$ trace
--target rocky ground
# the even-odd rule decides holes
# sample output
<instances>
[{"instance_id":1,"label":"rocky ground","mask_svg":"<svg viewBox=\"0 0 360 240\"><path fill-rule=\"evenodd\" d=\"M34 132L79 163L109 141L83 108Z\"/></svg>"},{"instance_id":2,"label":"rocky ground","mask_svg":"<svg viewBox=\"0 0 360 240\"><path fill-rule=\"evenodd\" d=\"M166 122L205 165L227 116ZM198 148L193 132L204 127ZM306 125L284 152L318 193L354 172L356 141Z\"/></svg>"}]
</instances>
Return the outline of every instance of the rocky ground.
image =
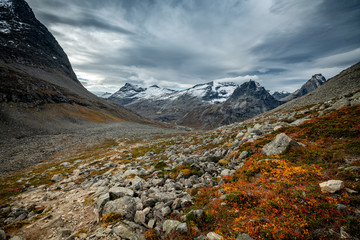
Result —
<instances>
[{"instance_id":1,"label":"rocky ground","mask_svg":"<svg viewBox=\"0 0 360 240\"><path fill-rule=\"evenodd\" d=\"M83 126L77 129L62 130L62 133L53 134L45 133L38 135L32 136L28 134L21 137L10 137L10 134L0 137L0 155L2 156L0 160L0 175L7 172L21 169L35 164L56 154L76 151L83 148L98 144L106 139L117 139L130 140L141 139L146 142L148 140L170 134L181 133L181 131L168 128L161 128L154 126L128 122L119 122L111 124L102 124Z\"/></svg>"},{"instance_id":2,"label":"rocky ground","mask_svg":"<svg viewBox=\"0 0 360 240\"><path fill-rule=\"evenodd\" d=\"M274 112L270 115L264 114L253 119L223 127L208 132L179 134L159 137L161 133L154 129L126 128L129 138L112 138L111 131L106 131L108 140L80 148L66 154L62 153L53 160L1 177L1 224L0 239L106 239L249 239L300 239L358 239L358 232L360 212L358 186L359 177L343 178L324 170L327 163L307 163L302 164L294 162L291 148L299 162L303 157L300 153L309 154L304 161L313 155L305 149L313 149L307 138L297 140L296 129L305 128L310 120L324 121L323 117L345 112L359 112L360 92L340 98L335 98L327 102L291 110ZM344 158L337 169L359 172L359 156L354 153L351 158ZM327 215L316 218L317 224L312 220L307 206L321 206ZM294 187L298 201L289 207L282 207L294 198L285 199L285 191L291 192ZM292 219L291 213L300 209L302 219ZM133 137L134 130L142 132L143 139ZM94 141L100 131L93 130L89 134ZM349 133L358 133L358 125L351 127ZM292 185L294 180L303 182L297 186ZM280 192L278 186L271 188L278 182L282 183ZM353 137L356 149L358 135ZM305 187L306 183L311 185L311 191ZM330 222L340 216L342 220ZM154 133L158 138L150 138ZM273 219L280 222L274 225ZM265 206L271 206L270 212Z\"/></svg>"}]
</instances>

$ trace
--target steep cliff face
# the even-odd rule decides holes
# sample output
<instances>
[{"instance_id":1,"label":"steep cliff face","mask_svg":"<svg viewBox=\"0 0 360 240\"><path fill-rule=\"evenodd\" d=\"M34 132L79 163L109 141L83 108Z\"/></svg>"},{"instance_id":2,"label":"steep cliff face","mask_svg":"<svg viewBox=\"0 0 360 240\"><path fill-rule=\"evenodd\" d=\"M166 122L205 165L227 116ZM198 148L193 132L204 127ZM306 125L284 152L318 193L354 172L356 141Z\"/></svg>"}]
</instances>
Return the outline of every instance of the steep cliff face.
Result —
<instances>
[{"instance_id":1,"label":"steep cliff face","mask_svg":"<svg viewBox=\"0 0 360 240\"><path fill-rule=\"evenodd\" d=\"M97 97L85 89L77 79L66 54L53 36L42 23L38 21L28 4L23 0L0 0L0 7L0 114L0 129L12 136L20 136L43 132L56 132L62 129L87 123L93 123L128 120L135 121L144 121L141 117L109 101Z\"/></svg>"}]
</instances>

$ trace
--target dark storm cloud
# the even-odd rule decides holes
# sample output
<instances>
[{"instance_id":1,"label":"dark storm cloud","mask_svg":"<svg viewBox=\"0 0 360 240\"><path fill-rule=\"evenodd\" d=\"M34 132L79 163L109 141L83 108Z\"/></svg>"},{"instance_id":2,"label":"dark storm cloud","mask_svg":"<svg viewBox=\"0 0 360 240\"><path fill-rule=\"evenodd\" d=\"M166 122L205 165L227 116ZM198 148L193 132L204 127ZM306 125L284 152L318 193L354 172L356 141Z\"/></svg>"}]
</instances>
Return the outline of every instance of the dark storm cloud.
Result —
<instances>
[{"instance_id":1,"label":"dark storm cloud","mask_svg":"<svg viewBox=\"0 0 360 240\"><path fill-rule=\"evenodd\" d=\"M265 37L264 43L252 49L253 54L263 56L261 60L265 62L272 61L277 61L284 64L289 63L309 62L325 56L349 51L359 47L360 31L360 6L359 1L350 1L327 0L321 3L312 14L304 17L304 24L292 34L286 33L279 34L274 32ZM278 14L282 14L286 10L282 9ZM275 12L280 11L277 8Z\"/></svg>"},{"instance_id":2,"label":"dark storm cloud","mask_svg":"<svg viewBox=\"0 0 360 240\"><path fill-rule=\"evenodd\" d=\"M75 26L84 27L96 28L104 30L112 31L124 34L133 34L132 32L118 26L112 25L102 21L100 19L96 19L91 15L89 13L85 13L80 17L82 18L73 19L69 18L61 17L51 14L44 12L39 12L38 15L39 17L50 24L66 24L70 26L77 25Z\"/></svg>"},{"instance_id":3,"label":"dark storm cloud","mask_svg":"<svg viewBox=\"0 0 360 240\"><path fill-rule=\"evenodd\" d=\"M140 83L145 85L156 84L165 87L187 87L194 84L218 79L240 81L250 78L259 80L265 87L276 90L286 90L293 91L315 73L322 73L328 78L360 60L360 2L356 0L339 1L335 0L226 0L222 1L210 0L78 0L67 1L57 0L28 0L36 15L49 29L55 36L68 55L79 78L87 79L87 89L94 90L114 91L126 82Z\"/></svg>"}]
</instances>

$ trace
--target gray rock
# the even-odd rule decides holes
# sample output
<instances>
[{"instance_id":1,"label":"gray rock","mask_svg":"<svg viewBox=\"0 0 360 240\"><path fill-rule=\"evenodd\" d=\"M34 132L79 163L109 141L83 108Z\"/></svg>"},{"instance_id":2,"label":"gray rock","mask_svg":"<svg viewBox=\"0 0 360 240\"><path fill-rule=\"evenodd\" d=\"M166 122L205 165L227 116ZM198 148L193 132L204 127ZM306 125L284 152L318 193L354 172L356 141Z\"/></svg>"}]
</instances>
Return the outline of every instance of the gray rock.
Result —
<instances>
[{"instance_id":1,"label":"gray rock","mask_svg":"<svg viewBox=\"0 0 360 240\"><path fill-rule=\"evenodd\" d=\"M16 218L15 222L21 221L27 218L27 213L23 212L25 213L23 213Z\"/></svg>"},{"instance_id":2,"label":"gray rock","mask_svg":"<svg viewBox=\"0 0 360 240\"><path fill-rule=\"evenodd\" d=\"M58 232L58 237L62 238L69 237L71 235L72 231L73 230L67 229L60 229Z\"/></svg>"},{"instance_id":3,"label":"gray rock","mask_svg":"<svg viewBox=\"0 0 360 240\"><path fill-rule=\"evenodd\" d=\"M150 219L147 225L148 225L149 228L154 228L155 224L156 219L155 221L155 219Z\"/></svg>"},{"instance_id":4,"label":"gray rock","mask_svg":"<svg viewBox=\"0 0 360 240\"><path fill-rule=\"evenodd\" d=\"M19 236L13 236L13 237L9 239L11 240L27 240L23 237Z\"/></svg>"},{"instance_id":5,"label":"gray rock","mask_svg":"<svg viewBox=\"0 0 360 240\"><path fill-rule=\"evenodd\" d=\"M239 233L236 239L237 240L254 240L251 236L245 233Z\"/></svg>"},{"instance_id":6,"label":"gray rock","mask_svg":"<svg viewBox=\"0 0 360 240\"><path fill-rule=\"evenodd\" d=\"M134 176L138 175L138 170L134 169L129 169L125 171L122 175L123 178L125 178L131 175L136 175Z\"/></svg>"},{"instance_id":7,"label":"gray rock","mask_svg":"<svg viewBox=\"0 0 360 240\"><path fill-rule=\"evenodd\" d=\"M163 224L163 231L167 234L171 233L174 229L175 230L178 225L182 223L181 222L174 220L166 220Z\"/></svg>"},{"instance_id":8,"label":"gray rock","mask_svg":"<svg viewBox=\"0 0 360 240\"><path fill-rule=\"evenodd\" d=\"M161 213L163 217L164 217L168 216L171 212L171 210L169 206L165 206L167 207L164 207L161 209Z\"/></svg>"},{"instance_id":9,"label":"gray rock","mask_svg":"<svg viewBox=\"0 0 360 240\"><path fill-rule=\"evenodd\" d=\"M181 233L186 233L188 230L187 224L185 223L179 223L181 224L177 225L176 230L175 228L176 232Z\"/></svg>"},{"instance_id":10,"label":"gray rock","mask_svg":"<svg viewBox=\"0 0 360 240\"><path fill-rule=\"evenodd\" d=\"M242 160L246 158L246 156L247 158L249 154L248 151L242 151L240 155L239 154L239 159Z\"/></svg>"},{"instance_id":11,"label":"gray rock","mask_svg":"<svg viewBox=\"0 0 360 240\"><path fill-rule=\"evenodd\" d=\"M52 176L51 181L56 182L58 182L62 180L63 179L63 175L61 174L56 174Z\"/></svg>"},{"instance_id":12,"label":"gray rock","mask_svg":"<svg viewBox=\"0 0 360 240\"><path fill-rule=\"evenodd\" d=\"M233 172L229 169L225 169L223 170L222 170L220 175L222 176L231 175Z\"/></svg>"},{"instance_id":13,"label":"gray rock","mask_svg":"<svg viewBox=\"0 0 360 240\"><path fill-rule=\"evenodd\" d=\"M105 215L109 213L116 213L120 214L126 219L133 221L134 219L135 214L136 210L136 201L131 197L126 196L115 200L107 202L104 207L103 214Z\"/></svg>"},{"instance_id":14,"label":"gray rock","mask_svg":"<svg viewBox=\"0 0 360 240\"><path fill-rule=\"evenodd\" d=\"M70 167L71 164L68 162L64 162L60 164L60 166L65 167Z\"/></svg>"},{"instance_id":15,"label":"gray rock","mask_svg":"<svg viewBox=\"0 0 360 240\"><path fill-rule=\"evenodd\" d=\"M158 201L164 202L168 202L168 201L176 199L176 194L173 192L156 192L148 195L150 196L148 197L156 199Z\"/></svg>"},{"instance_id":16,"label":"gray rock","mask_svg":"<svg viewBox=\"0 0 360 240\"><path fill-rule=\"evenodd\" d=\"M42 226L41 225L41 229L44 229L48 227L62 227L64 226L64 222L61 216L59 216L54 219L50 221Z\"/></svg>"},{"instance_id":17,"label":"gray rock","mask_svg":"<svg viewBox=\"0 0 360 240\"><path fill-rule=\"evenodd\" d=\"M128 188L120 187L113 187L109 189L110 199L114 199L126 196L128 196L132 197L134 195L134 191Z\"/></svg>"},{"instance_id":18,"label":"gray rock","mask_svg":"<svg viewBox=\"0 0 360 240\"><path fill-rule=\"evenodd\" d=\"M343 181L339 180L328 180L330 181L323 182L319 184L321 191L321 192L326 193L334 193L340 190L344 187L344 185Z\"/></svg>"},{"instance_id":19,"label":"gray rock","mask_svg":"<svg viewBox=\"0 0 360 240\"><path fill-rule=\"evenodd\" d=\"M96 209L101 210L102 210L106 203L110 200L110 196L109 193L106 193L102 195L95 201L94 205Z\"/></svg>"},{"instance_id":20,"label":"gray rock","mask_svg":"<svg viewBox=\"0 0 360 240\"><path fill-rule=\"evenodd\" d=\"M298 147L301 145L300 144L293 140L284 133L280 133L269 143L264 146L262 150L263 154L267 155L268 156L280 154L290 147Z\"/></svg>"},{"instance_id":21,"label":"gray rock","mask_svg":"<svg viewBox=\"0 0 360 240\"><path fill-rule=\"evenodd\" d=\"M222 236L214 232L209 232L207 235L207 239L210 240L219 240L224 239Z\"/></svg>"},{"instance_id":22,"label":"gray rock","mask_svg":"<svg viewBox=\"0 0 360 240\"><path fill-rule=\"evenodd\" d=\"M307 118L301 118L303 119L298 119L290 124L292 126L298 126L304 123L305 122L311 120Z\"/></svg>"},{"instance_id":23,"label":"gray rock","mask_svg":"<svg viewBox=\"0 0 360 240\"><path fill-rule=\"evenodd\" d=\"M136 177L130 180L131 186L135 191L138 190L142 190L145 185L146 185L146 181L143 179L137 176L134 176Z\"/></svg>"},{"instance_id":24,"label":"gray rock","mask_svg":"<svg viewBox=\"0 0 360 240\"><path fill-rule=\"evenodd\" d=\"M134 222L137 223L144 224L145 222L146 214L142 211L136 211L134 219Z\"/></svg>"},{"instance_id":25,"label":"gray rock","mask_svg":"<svg viewBox=\"0 0 360 240\"><path fill-rule=\"evenodd\" d=\"M6 235L4 231L2 230L0 230L0 240L6 240Z\"/></svg>"},{"instance_id":26,"label":"gray rock","mask_svg":"<svg viewBox=\"0 0 360 240\"><path fill-rule=\"evenodd\" d=\"M343 98L339 100L333 104L330 108L330 109L335 110L345 107L350 105L350 101L346 98Z\"/></svg>"},{"instance_id":27,"label":"gray rock","mask_svg":"<svg viewBox=\"0 0 360 240\"><path fill-rule=\"evenodd\" d=\"M153 198L149 198L147 199L143 202L143 206L146 207L154 207L157 201L157 200Z\"/></svg>"},{"instance_id":28,"label":"gray rock","mask_svg":"<svg viewBox=\"0 0 360 240\"><path fill-rule=\"evenodd\" d=\"M236 139L235 141L231 143L231 146L234 147L234 148L239 146L240 145L240 141Z\"/></svg>"},{"instance_id":29,"label":"gray rock","mask_svg":"<svg viewBox=\"0 0 360 240\"><path fill-rule=\"evenodd\" d=\"M122 223L120 223L120 224L114 227L112 231L113 231L114 234L124 239L133 240L138 240L140 239L135 232L132 231L131 228Z\"/></svg>"}]
</instances>

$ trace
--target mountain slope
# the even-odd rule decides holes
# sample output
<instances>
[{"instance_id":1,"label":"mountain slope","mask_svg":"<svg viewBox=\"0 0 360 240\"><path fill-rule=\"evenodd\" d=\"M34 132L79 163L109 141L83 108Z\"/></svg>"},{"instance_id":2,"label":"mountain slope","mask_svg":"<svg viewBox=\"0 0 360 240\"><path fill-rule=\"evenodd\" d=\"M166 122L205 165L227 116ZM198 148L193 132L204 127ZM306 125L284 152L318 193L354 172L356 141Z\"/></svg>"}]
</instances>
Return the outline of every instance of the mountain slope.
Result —
<instances>
[{"instance_id":1,"label":"mountain slope","mask_svg":"<svg viewBox=\"0 0 360 240\"><path fill-rule=\"evenodd\" d=\"M53 36L36 18L28 4L23 0L2 0L0 4L0 101L1 108L0 113L0 127L3 131L2 138L11 137L18 137L40 133L52 133L86 124L127 120L134 121L144 121L142 117L108 101L97 97L85 89L78 80L65 53Z\"/></svg>"},{"instance_id":2,"label":"mountain slope","mask_svg":"<svg viewBox=\"0 0 360 240\"><path fill-rule=\"evenodd\" d=\"M290 101L296 98L303 96L316 89L320 86L326 82L325 76L324 78L322 75L323 74L315 74L299 89L297 90L293 93L279 100L286 102Z\"/></svg>"},{"instance_id":3,"label":"mountain slope","mask_svg":"<svg viewBox=\"0 0 360 240\"><path fill-rule=\"evenodd\" d=\"M325 102L333 98L347 95L355 92L360 89L360 61L352 66L342 71L335 76L329 79L322 85L318 88L311 92L299 98L297 98L284 104L273 110L276 111L286 109L290 109L296 107L301 107L314 104Z\"/></svg>"}]
</instances>

